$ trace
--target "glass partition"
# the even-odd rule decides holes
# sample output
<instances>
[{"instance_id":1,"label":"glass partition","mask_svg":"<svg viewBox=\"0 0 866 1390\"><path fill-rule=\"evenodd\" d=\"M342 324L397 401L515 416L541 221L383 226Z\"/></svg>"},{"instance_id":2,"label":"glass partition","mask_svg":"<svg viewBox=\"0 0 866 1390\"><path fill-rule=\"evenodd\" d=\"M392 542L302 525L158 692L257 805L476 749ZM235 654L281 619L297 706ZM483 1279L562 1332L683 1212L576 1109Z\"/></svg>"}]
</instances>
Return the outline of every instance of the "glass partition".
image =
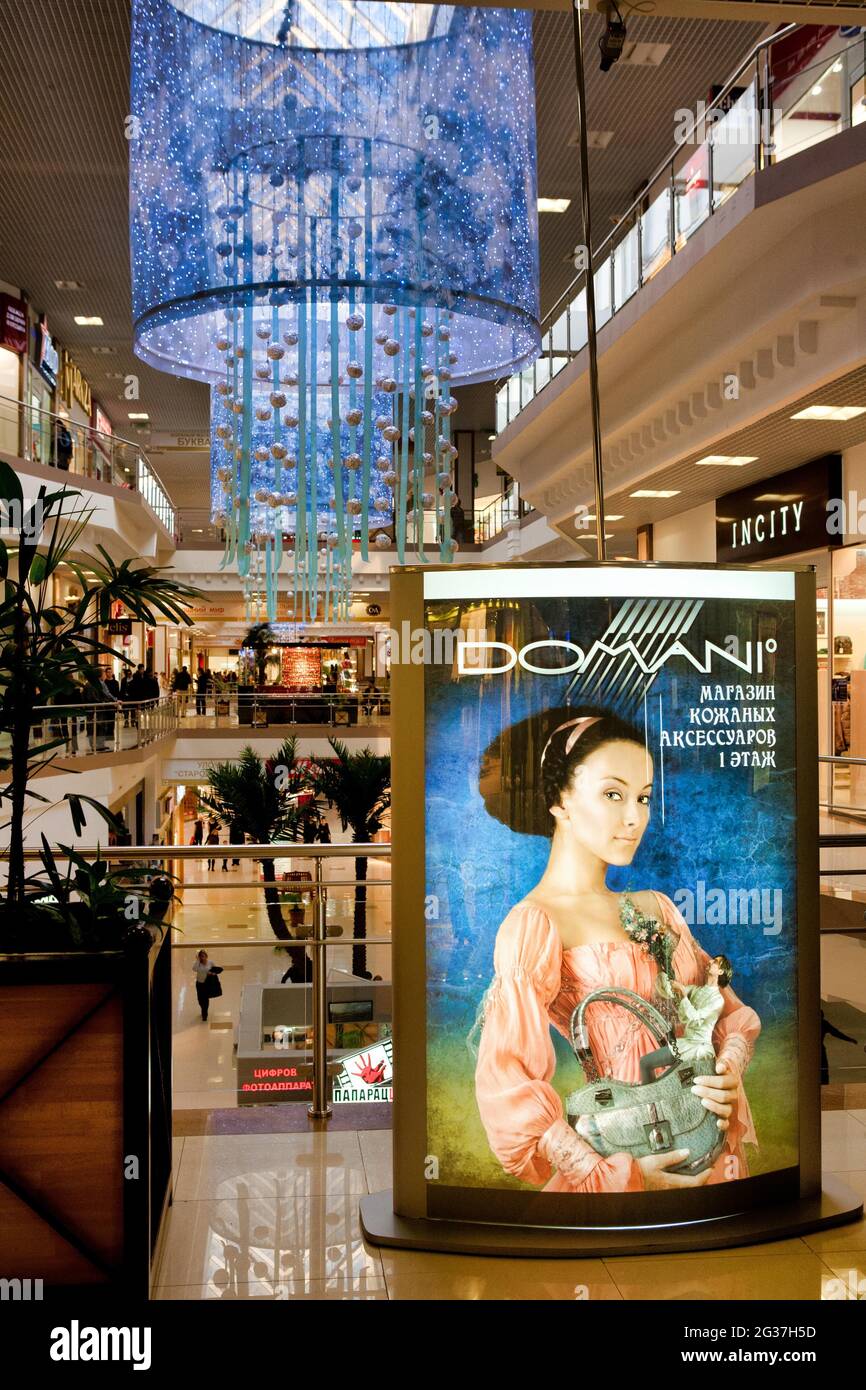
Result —
<instances>
[{"instance_id":1,"label":"glass partition","mask_svg":"<svg viewBox=\"0 0 866 1390\"><path fill-rule=\"evenodd\" d=\"M670 259L671 253L670 239L671 233L671 190L670 177L667 173L662 175L648 195L646 208L641 217L642 276L644 283L658 272Z\"/></svg>"},{"instance_id":2,"label":"glass partition","mask_svg":"<svg viewBox=\"0 0 866 1390\"><path fill-rule=\"evenodd\" d=\"M614 279L614 310L618 311L639 288L639 236L636 224L626 234L613 251Z\"/></svg>"},{"instance_id":3,"label":"glass partition","mask_svg":"<svg viewBox=\"0 0 866 1390\"><path fill-rule=\"evenodd\" d=\"M710 216L709 159L708 145L704 144L684 152L674 174L675 222L676 248L680 250L692 234Z\"/></svg>"},{"instance_id":4,"label":"glass partition","mask_svg":"<svg viewBox=\"0 0 866 1390\"><path fill-rule=\"evenodd\" d=\"M758 117L756 105L756 83L753 79L739 97L734 100L726 114L712 123L710 137L712 147L713 207L720 207L754 171Z\"/></svg>"}]
</instances>

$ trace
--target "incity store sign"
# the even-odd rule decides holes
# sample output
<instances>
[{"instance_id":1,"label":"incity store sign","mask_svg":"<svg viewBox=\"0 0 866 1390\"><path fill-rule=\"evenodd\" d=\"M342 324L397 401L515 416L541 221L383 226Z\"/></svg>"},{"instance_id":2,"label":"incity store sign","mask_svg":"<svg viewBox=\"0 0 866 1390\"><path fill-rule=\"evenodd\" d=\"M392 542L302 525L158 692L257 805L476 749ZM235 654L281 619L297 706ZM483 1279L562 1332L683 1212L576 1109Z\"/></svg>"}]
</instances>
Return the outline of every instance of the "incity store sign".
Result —
<instances>
[{"instance_id":1,"label":"incity store sign","mask_svg":"<svg viewBox=\"0 0 866 1390\"><path fill-rule=\"evenodd\" d=\"M841 496L842 466L841 455L833 454L718 498L716 505L717 561L722 562L740 562L780 557L840 544L843 536L830 533L827 523L829 500Z\"/></svg>"}]
</instances>

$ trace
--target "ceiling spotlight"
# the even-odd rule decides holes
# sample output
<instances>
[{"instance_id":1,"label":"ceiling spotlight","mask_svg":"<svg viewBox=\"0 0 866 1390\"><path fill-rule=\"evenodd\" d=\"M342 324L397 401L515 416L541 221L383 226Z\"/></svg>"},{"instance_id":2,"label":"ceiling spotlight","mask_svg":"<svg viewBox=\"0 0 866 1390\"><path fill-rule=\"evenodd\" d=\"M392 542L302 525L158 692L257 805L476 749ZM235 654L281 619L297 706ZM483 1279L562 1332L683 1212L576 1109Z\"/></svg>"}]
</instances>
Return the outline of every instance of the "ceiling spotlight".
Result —
<instances>
[{"instance_id":1,"label":"ceiling spotlight","mask_svg":"<svg viewBox=\"0 0 866 1390\"><path fill-rule=\"evenodd\" d=\"M630 493L630 497L643 498L650 498L667 499L680 495L679 490L664 490L640 489Z\"/></svg>"},{"instance_id":2,"label":"ceiling spotlight","mask_svg":"<svg viewBox=\"0 0 866 1390\"><path fill-rule=\"evenodd\" d=\"M621 56L627 35L625 24L614 0L613 8L617 16L616 21L608 14L605 32L599 40L598 44L601 57L600 70L607 73Z\"/></svg>"},{"instance_id":3,"label":"ceiling spotlight","mask_svg":"<svg viewBox=\"0 0 866 1390\"><path fill-rule=\"evenodd\" d=\"M537 201L537 209L539 213L563 213L567 211L571 202L571 198L557 198L539 197Z\"/></svg>"},{"instance_id":4,"label":"ceiling spotlight","mask_svg":"<svg viewBox=\"0 0 866 1390\"><path fill-rule=\"evenodd\" d=\"M731 456L720 454L711 454L695 461L695 466L729 466L740 467L757 461L757 456Z\"/></svg>"},{"instance_id":5,"label":"ceiling spotlight","mask_svg":"<svg viewBox=\"0 0 866 1390\"><path fill-rule=\"evenodd\" d=\"M104 320L98 316L89 316L75 315L74 320L75 324L79 326L103 326Z\"/></svg>"},{"instance_id":6,"label":"ceiling spotlight","mask_svg":"<svg viewBox=\"0 0 866 1390\"><path fill-rule=\"evenodd\" d=\"M133 421L145 421L149 420L149 414L145 412L128 412L128 418Z\"/></svg>"},{"instance_id":7,"label":"ceiling spotlight","mask_svg":"<svg viewBox=\"0 0 866 1390\"><path fill-rule=\"evenodd\" d=\"M817 404L805 408L789 417L793 420L816 420L845 422L853 419L866 412L866 406L846 406L824 405Z\"/></svg>"}]
</instances>

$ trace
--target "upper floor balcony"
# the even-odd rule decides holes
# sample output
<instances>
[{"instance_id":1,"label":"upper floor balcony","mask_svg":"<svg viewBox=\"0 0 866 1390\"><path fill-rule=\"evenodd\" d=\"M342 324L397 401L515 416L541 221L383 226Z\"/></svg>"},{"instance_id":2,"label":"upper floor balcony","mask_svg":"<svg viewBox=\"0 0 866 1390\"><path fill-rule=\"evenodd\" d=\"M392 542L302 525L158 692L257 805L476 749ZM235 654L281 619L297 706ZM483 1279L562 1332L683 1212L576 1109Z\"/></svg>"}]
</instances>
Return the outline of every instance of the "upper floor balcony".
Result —
<instances>
[{"instance_id":1,"label":"upper floor balcony","mask_svg":"<svg viewBox=\"0 0 866 1390\"><path fill-rule=\"evenodd\" d=\"M744 434L774 411L784 422L831 381L850 396L866 358L866 252L861 234L866 186L866 41L832 30L804 31L791 26L758 46L709 107L682 116L675 149L593 256L607 512L626 529L664 514L664 505L633 498L632 493L667 489L683 508L687 488L697 504L731 488L729 458L748 456L737 474L737 486L850 442L793 426L775 464L761 448L744 447ZM588 379L586 276L583 272L545 321L540 359L498 387L495 462L519 480L522 498L538 507L558 531L575 539L575 515L593 498L592 439Z\"/></svg>"},{"instance_id":2,"label":"upper floor balcony","mask_svg":"<svg viewBox=\"0 0 866 1390\"><path fill-rule=\"evenodd\" d=\"M0 457L12 465L21 478L26 500L31 502L42 483L54 490L64 484L82 494L81 505L90 512L89 530L116 555L119 541L125 554L165 559L176 543L176 514L168 493L143 451L137 443L75 422L22 401L0 395L0 439L7 448L0 450Z\"/></svg>"}]
</instances>

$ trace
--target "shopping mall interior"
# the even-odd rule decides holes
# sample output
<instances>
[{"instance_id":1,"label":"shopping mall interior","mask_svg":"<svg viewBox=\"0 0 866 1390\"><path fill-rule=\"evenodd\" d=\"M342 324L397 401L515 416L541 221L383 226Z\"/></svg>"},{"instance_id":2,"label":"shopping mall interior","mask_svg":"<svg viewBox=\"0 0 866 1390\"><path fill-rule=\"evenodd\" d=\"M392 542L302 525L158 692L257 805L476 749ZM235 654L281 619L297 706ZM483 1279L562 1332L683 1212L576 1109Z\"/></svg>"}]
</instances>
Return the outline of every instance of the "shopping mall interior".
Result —
<instances>
[{"instance_id":1,"label":"shopping mall interior","mask_svg":"<svg viewBox=\"0 0 866 1390\"><path fill-rule=\"evenodd\" d=\"M0 1284L5 1298L226 1302L588 1300L810 1303L866 1300L866 2L762 0L542 0L532 9L370 0L4 0L0 65L0 801Z\"/></svg>"}]
</instances>

